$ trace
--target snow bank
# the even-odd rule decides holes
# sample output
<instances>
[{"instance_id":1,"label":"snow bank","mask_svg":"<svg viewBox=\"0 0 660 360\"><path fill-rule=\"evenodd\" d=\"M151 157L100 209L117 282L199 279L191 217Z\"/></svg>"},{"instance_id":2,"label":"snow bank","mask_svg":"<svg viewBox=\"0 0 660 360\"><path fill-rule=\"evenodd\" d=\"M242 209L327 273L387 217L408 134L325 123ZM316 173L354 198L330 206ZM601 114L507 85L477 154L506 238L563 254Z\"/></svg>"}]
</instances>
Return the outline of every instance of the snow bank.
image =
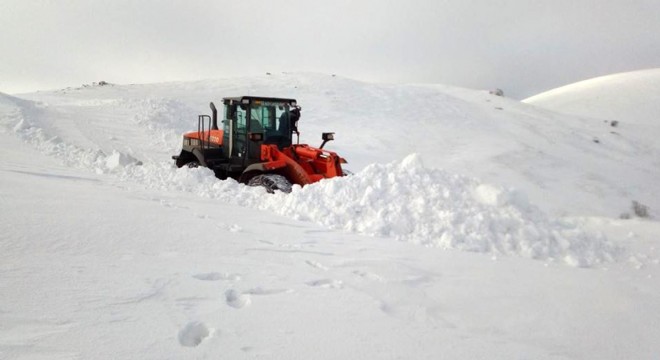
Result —
<instances>
[{"instance_id":1,"label":"snow bank","mask_svg":"<svg viewBox=\"0 0 660 360\"><path fill-rule=\"evenodd\" d=\"M20 99L0 94L0 109L3 115L0 119L0 129L14 133L17 137L34 147L44 154L58 158L68 166L92 170L98 174L118 172L123 167L131 165L141 165L142 162L131 154L114 149L104 151L99 148L90 148L78 145L48 130L49 117L47 112L48 106L40 103ZM158 125L164 122L168 124L173 123L179 112L186 112L185 108L178 102L153 99L130 100L114 101L110 105L117 108L122 107L129 109L132 114L133 122L149 134L150 145L156 147L164 147L175 139L180 142L180 133L168 127L164 128ZM99 124L104 120L94 119ZM82 106L80 102L76 102L77 106Z\"/></svg>"},{"instance_id":2,"label":"snow bank","mask_svg":"<svg viewBox=\"0 0 660 360\"><path fill-rule=\"evenodd\" d=\"M64 141L57 136L51 136L43 129L33 125L30 121L25 118L21 118L12 129L16 134L26 142L30 144L46 155L53 156L60 159L68 166L89 169L99 174L105 173L114 172L128 165L135 164L140 164L140 161L130 155L114 150L109 154L97 149L88 149L79 147Z\"/></svg>"},{"instance_id":3,"label":"snow bank","mask_svg":"<svg viewBox=\"0 0 660 360\"><path fill-rule=\"evenodd\" d=\"M522 194L483 183L471 178L450 174L441 170L424 168L420 156L412 154L399 162L372 165L354 176L324 181L316 185L296 189L288 196L280 194L251 204L284 215L321 224L327 227L376 236L393 237L400 240L436 247L486 253L514 255L538 259L562 261L570 265L585 267L614 259L619 251L600 235L588 234L576 226L568 223L549 219L535 207L529 204Z\"/></svg>"},{"instance_id":4,"label":"snow bank","mask_svg":"<svg viewBox=\"0 0 660 360\"><path fill-rule=\"evenodd\" d=\"M374 164L353 176L326 180L302 188L295 185L291 194L278 193L270 196L262 188L250 188L232 180L220 181L214 178L211 171L204 168L190 169L186 168L176 169L167 164L126 167L121 175L124 180L143 184L148 187L162 190L187 192L231 204L257 208L299 220L313 222L329 228L373 236L387 237L428 246L492 254L512 255L544 260L562 262L572 266L587 267L616 259L621 251L601 235L588 233L570 222L549 219L520 193L480 182L474 179L424 167L419 155L412 154L401 161L388 164Z\"/></svg>"}]
</instances>

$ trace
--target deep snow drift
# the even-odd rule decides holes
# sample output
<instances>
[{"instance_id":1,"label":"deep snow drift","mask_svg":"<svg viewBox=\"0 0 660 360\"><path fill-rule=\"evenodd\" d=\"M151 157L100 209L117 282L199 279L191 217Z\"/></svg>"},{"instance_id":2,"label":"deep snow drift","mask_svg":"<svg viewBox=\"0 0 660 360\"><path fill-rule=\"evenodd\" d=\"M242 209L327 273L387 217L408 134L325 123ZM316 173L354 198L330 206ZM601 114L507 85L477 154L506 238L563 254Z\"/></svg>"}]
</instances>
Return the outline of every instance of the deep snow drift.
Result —
<instances>
[{"instance_id":1,"label":"deep snow drift","mask_svg":"<svg viewBox=\"0 0 660 360\"><path fill-rule=\"evenodd\" d=\"M566 115L477 91L440 86L377 85L317 74L282 74L270 76L184 83L94 86L13 96L0 94L2 237L0 244L0 356L11 358L218 358L436 358L442 354L452 358L589 358L647 357L657 353L660 322L658 224L654 219L618 219L634 199L650 206L651 217L659 206L656 159L658 148L650 126L644 135L622 119L616 131L598 115ZM196 127L196 114L207 112L208 101L244 94L296 97L303 107L301 142L318 143L321 131L335 131L338 139L327 146L347 158L354 176L324 181L286 194L267 195L264 190L215 179L208 169L175 169L169 157L179 151L181 133Z\"/></svg>"}]
</instances>

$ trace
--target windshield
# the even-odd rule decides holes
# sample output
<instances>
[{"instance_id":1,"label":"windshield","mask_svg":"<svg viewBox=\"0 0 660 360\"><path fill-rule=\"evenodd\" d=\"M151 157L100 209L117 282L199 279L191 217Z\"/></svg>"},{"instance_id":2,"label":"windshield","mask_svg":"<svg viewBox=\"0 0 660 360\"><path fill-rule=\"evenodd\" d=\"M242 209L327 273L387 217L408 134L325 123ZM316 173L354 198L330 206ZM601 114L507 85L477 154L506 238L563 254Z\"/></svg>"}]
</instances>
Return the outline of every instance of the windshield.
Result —
<instances>
[{"instance_id":1,"label":"windshield","mask_svg":"<svg viewBox=\"0 0 660 360\"><path fill-rule=\"evenodd\" d=\"M289 146L291 143L291 128L289 112L290 107L288 103L284 103L260 101L254 101L251 107L250 114L250 132L262 132L264 135L264 143L268 143L277 144L281 146Z\"/></svg>"},{"instance_id":2,"label":"windshield","mask_svg":"<svg viewBox=\"0 0 660 360\"><path fill-rule=\"evenodd\" d=\"M285 134L289 128L288 117L289 104L276 104L255 101L255 103L251 108L251 114L250 132L272 132L276 131Z\"/></svg>"},{"instance_id":3,"label":"windshield","mask_svg":"<svg viewBox=\"0 0 660 360\"><path fill-rule=\"evenodd\" d=\"M290 146L292 142L292 126L291 122L292 118L290 112L291 108L288 102L269 101L261 100L254 100L249 106L242 104L225 104L225 120L223 120L224 140L224 144L229 144L230 130L229 123L233 122L232 135L233 143L232 156L235 156L243 151L246 145L247 133L264 133L263 144L275 144L281 148Z\"/></svg>"}]
</instances>

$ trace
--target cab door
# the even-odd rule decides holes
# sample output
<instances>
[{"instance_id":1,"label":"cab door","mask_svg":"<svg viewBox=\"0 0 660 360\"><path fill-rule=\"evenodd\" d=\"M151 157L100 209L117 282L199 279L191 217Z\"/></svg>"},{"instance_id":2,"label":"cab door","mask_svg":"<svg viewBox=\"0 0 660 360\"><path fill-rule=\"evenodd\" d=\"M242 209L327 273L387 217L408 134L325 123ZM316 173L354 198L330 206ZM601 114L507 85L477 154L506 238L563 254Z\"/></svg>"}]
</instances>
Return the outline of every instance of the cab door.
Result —
<instances>
[{"instance_id":1,"label":"cab door","mask_svg":"<svg viewBox=\"0 0 660 360\"><path fill-rule=\"evenodd\" d=\"M237 158L242 160L247 150L247 120L248 115L247 106L236 103L227 103L225 106L226 118L223 122L223 144L226 144L229 157L233 159Z\"/></svg>"}]
</instances>

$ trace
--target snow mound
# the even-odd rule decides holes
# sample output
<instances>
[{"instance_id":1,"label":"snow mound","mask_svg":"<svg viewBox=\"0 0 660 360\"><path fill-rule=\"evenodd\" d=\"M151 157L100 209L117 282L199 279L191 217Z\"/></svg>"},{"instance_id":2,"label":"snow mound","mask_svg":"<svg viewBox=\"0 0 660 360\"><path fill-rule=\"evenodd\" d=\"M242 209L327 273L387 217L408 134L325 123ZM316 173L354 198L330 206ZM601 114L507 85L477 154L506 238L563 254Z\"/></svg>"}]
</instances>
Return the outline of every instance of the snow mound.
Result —
<instances>
[{"instance_id":1,"label":"snow mound","mask_svg":"<svg viewBox=\"0 0 660 360\"><path fill-rule=\"evenodd\" d=\"M43 129L34 125L24 117L21 117L12 128L13 132L25 142L30 144L43 153L60 159L68 166L80 168L89 169L99 174L105 173L116 172L121 168L126 166L141 165L141 162L130 155L114 150L109 155L98 149L88 149L77 146L62 140L60 137L51 135Z\"/></svg>"},{"instance_id":2,"label":"snow mound","mask_svg":"<svg viewBox=\"0 0 660 360\"><path fill-rule=\"evenodd\" d=\"M615 258L620 250L613 246L601 235L588 234L570 223L549 219L518 192L481 183L474 179L451 174L441 170L424 168L419 155L413 154L401 161L388 164L373 164L354 176L328 180L303 188L297 188L288 196L280 194L267 199L259 199L253 205L302 220L312 221L331 228L377 236L385 236L429 246L485 253L513 255L546 260L558 260L574 266L588 267Z\"/></svg>"},{"instance_id":3,"label":"snow mound","mask_svg":"<svg viewBox=\"0 0 660 360\"><path fill-rule=\"evenodd\" d=\"M393 238L426 246L499 255L512 255L548 261L556 261L579 267L588 267L618 259L622 249L610 243L603 235L584 232L575 222L548 218L543 212L529 203L524 195L515 191L480 182L475 179L425 167L419 155L413 154L400 161L387 164L373 164L353 176L323 180L303 188L294 185L292 193L267 194L265 189L248 187L230 179L223 181L217 180L208 168L188 168L174 169L171 164L149 164L123 167L122 181L136 182L153 189L185 192L235 205L260 209L298 220L313 222L328 228L373 236Z\"/></svg>"},{"instance_id":4,"label":"snow mound","mask_svg":"<svg viewBox=\"0 0 660 360\"><path fill-rule=\"evenodd\" d=\"M112 170L122 167L133 165L141 165L142 163L138 160L131 156L126 154L124 154L115 150L111 155L105 157L105 168Z\"/></svg>"}]
</instances>

